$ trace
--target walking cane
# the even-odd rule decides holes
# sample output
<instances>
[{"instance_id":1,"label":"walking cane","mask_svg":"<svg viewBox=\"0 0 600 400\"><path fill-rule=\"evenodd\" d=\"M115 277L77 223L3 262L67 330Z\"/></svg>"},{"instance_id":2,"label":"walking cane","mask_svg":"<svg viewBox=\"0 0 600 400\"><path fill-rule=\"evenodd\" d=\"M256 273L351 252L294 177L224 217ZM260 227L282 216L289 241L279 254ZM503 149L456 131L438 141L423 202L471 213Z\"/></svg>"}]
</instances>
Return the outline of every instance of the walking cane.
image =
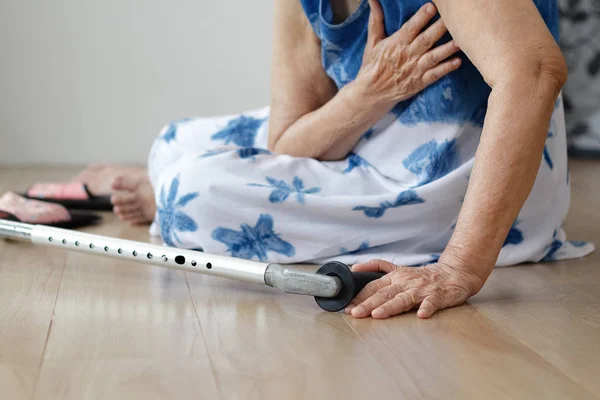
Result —
<instances>
[{"instance_id":1,"label":"walking cane","mask_svg":"<svg viewBox=\"0 0 600 400\"><path fill-rule=\"evenodd\" d=\"M324 264L315 274L277 264L271 264L223 256L212 255L201 252L120 239L39 225L34 225L4 220L0 220L0 238L15 239L32 243L102 256L116 258L178 270L226 278L250 283L261 284L276 288L286 293L314 296L317 303L324 310L333 312L344 309L366 284L385 275L378 272L352 272L345 264L335 261Z\"/></svg>"}]
</instances>

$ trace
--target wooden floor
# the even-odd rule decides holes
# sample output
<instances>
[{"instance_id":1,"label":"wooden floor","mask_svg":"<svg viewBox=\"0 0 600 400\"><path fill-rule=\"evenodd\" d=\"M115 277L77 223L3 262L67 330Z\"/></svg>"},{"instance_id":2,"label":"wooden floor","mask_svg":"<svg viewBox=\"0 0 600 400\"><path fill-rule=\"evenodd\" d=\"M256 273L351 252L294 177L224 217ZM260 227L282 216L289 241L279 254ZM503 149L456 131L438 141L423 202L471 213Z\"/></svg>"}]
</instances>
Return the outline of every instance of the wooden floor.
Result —
<instances>
[{"instance_id":1,"label":"wooden floor","mask_svg":"<svg viewBox=\"0 0 600 400\"><path fill-rule=\"evenodd\" d=\"M283 295L266 287L250 286L225 280L0 240L0 399L68 399L377 399L600 399L600 257L598 253L581 260L496 269L482 292L463 306L440 313L431 320L418 320L414 313L384 321L358 320L339 314L322 312L309 297ZM566 228L570 238L600 241L600 162L572 162L573 201ZM4 168L0 168L0 194L7 189L23 189L33 181L63 179L73 176L73 168ZM126 227L107 214L105 224L87 231L142 241L149 240L146 229Z\"/></svg>"}]
</instances>

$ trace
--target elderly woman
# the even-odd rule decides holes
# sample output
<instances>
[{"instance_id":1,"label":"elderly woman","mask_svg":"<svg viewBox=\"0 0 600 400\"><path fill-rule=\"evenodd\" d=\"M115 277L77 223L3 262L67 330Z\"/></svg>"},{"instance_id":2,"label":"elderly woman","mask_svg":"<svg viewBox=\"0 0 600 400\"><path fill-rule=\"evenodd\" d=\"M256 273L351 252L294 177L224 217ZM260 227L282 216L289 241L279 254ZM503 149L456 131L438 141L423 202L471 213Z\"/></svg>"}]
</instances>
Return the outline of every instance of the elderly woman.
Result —
<instances>
[{"instance_id":1,"label":"elderly woman","mask_svg":"<svg viewBox=\"0 0 600 400\"><path fill-rule=\"evenodd\" d=\"M346 311L356 317L386 318L418 307L418 317L429 318L438 310L458 305L480 291L494 266L578 257L593 251L592 244L567 241L561 226L570 202L563 111L559 95L568 73L557 43L557 8L554 0L510 0L487 2L472 0L434 0L435 4L417 0L279 0L275 2L275 38L272 74L272 106L238 116L187 119L169 124L155 142L149 160L149 180L125 174L114 181L113 188L123 193L113 196L116 214L133 223L152 221L151 233L161 234L166 244L276 263L342 261L354 265L354 270L387 272L384 277L369 284Z\"/></svg>"}]
</instances>

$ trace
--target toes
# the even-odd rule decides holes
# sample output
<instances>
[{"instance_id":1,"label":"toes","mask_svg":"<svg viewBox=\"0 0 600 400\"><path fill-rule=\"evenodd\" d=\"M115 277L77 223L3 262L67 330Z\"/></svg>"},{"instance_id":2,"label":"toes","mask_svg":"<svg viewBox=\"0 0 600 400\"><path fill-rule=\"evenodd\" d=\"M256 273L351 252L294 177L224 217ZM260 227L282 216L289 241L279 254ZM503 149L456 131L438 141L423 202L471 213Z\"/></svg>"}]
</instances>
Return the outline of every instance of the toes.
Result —
<instances>
[{"instance_id":1,"label":"toes","mask_svg":"<svg viewBox=\"0 0 600 400\"><path fill-rule=\"evenodd\" d=\"M138 198L136 194L131 192L118 192L120 193L116 193L111 196L111 204L114 206L119 206L126 205L134 203L138 203Z\"/></svg>"},{"instance_id":2,"label":"toes","mask_svg":"<svg viewBox=\"0 0 600 400\"><path fill-rule=\"evenodd\" d=\"M113 190L122 191L135 191L138 187L141 180L134 178L127 176L117 176L114 180L111 186Z\"/></svg>"},{"instance_id":3,"label":"toes","mask_svg":"<svg viewBox=\"0 0 600 400\"><path fill-rule=\"evenodd\" d=\"M133 202L129 203L119 203L119 205L115 205L113 208L113 212L117 214L125 214L142 211L141 210L141 204L138 202Z\"/></svg>"},{"instance_id":4,"label":"toes","mask_svg":"<svg viewBox=\"0 0 600 400\"><path fill-rule=\"evenodd\" d=\"M142 216L142 217L128 221L131 226L136 226L147 225L152 221L150 221L146 218Z\"/></svg>"},{"instance_id":5,"label":"toes","mask_svg":"<svg viewBox=\"0 0 600 400\"><path fill-rule=\"evenodd\" d=\"M116 214L121 220L126 221L132 221L137 220L143 217L141 210L136 210L138 211L134 211L125 213L116 213Z\"/></svg>"}]
</instances>

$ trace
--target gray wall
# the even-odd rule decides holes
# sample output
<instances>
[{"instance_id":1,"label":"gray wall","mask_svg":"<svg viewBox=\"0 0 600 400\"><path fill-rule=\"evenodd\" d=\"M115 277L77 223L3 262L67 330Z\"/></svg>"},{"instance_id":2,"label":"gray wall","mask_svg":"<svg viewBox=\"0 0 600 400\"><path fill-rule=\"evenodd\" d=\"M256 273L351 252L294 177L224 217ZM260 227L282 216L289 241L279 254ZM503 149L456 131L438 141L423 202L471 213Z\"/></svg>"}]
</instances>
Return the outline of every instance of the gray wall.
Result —
<instances>
[{"instance_id":1,"label":"gray wall","mask_svg":"<svg viewBox=\"0 0 600 400\"><path fill-rule=\"evenodd\" d=\"M0 0L0 163L57 163L66 164L96 162L145 162L151 142L163 125L171 120L189 116L236 113L268 104L272 21L272 1L146 0L110 0L100 1L78 0Z\"/></svg>"}]
</instances>

